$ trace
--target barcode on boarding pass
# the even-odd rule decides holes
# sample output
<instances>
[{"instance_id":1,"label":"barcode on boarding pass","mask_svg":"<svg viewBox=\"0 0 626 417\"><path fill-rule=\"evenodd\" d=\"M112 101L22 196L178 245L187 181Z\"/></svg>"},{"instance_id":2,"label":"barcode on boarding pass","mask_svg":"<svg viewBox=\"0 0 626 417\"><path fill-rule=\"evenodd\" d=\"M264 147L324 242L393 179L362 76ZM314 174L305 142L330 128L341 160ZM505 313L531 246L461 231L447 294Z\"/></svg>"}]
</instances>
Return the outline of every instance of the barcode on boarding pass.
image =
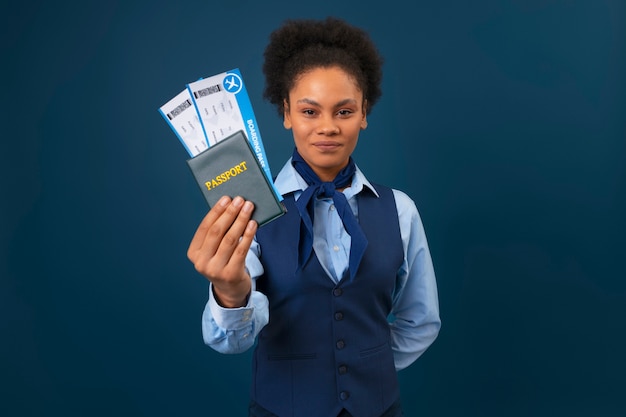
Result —
<instances>
[{"instance_id":1,"label":"barcode on boarding pass","mask_svg":"<svg viewBox=\"0 0 626 417\"><path fill-rule=\"evenodd\" d=\"M184 102L175 108L169 113L168 112L167 116L169 120L173 120L176 116L180 115L183 111L192 106L192 104L190 100L185 100Z\"/></svg>"},{"instance_id":2,"label":"barcode on boarding pass","mask_svg":"<svg viewBox=\"0 0 626 417\"><path fill-rule=\"evenodd\" d=\"M219 84L217 85L211 86L194 92L194 95L196 99L200 97L204 97L222 91L222 89L220 85Z\"/></svg>"}]
</instances>

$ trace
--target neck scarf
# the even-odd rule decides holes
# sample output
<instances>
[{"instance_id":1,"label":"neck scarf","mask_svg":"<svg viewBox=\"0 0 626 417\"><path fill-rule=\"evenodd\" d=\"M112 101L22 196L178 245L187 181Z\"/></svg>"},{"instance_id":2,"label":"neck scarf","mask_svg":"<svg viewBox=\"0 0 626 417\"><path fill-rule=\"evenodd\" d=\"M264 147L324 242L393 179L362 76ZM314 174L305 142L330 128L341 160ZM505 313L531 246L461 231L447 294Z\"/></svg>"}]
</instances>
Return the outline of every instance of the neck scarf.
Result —
<instances>
[{"instance_id":1,"label":"neck scarf","mask_svg":"<svg viewBox=\"0 0 626 417\"><path fill-rule=\"evenodd\" d=\"M300 214L304 228L300 241L298 267L299 271L305 265L312 253L313 231L314 198L331 198L347 232L351 237L351 245L349 257L349 264L350 280L354 278L368 243L366 238L358 222L353 213L345 196L342 192L336 192L336 189L342 189L350 185L353 176L356 171L355 163L351 157L347 166L339 172L333 181L324 183L303 159L295 148L292 157L292 164L294 168L309 185L303 192L295 204Z\"/></svg>"}]
</instances>

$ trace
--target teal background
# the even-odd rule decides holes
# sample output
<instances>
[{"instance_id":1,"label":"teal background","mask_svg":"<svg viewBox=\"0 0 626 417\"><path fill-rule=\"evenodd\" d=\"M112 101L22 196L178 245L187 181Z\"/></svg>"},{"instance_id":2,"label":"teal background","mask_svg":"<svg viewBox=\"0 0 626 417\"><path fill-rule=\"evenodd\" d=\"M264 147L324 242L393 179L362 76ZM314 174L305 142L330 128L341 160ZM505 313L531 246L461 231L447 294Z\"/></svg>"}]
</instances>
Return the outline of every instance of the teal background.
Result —
<instances>
[{"instance_id":1,"label":"teal background","mask_svg":"<svg viewBox=\"0 0 626 417\"><path fill-rule=\"evenodd\" d=\"M292 140L271 106L262 99L262 53L270 32L287 17L341 16L369 31L386 59L382 99L373 110L354 157L370 179L404 190L417 202L424 221L437 274L443 325L440 337L414 365L400 373L406 416L458 417L626 416L626 98L626 3L618 0L511 0L415 2L374 1L261 2L133 1L95 2L14 2L3 7L0 42L2 50L2 133L0 169L0 416L245 416L250 354L224 356L203 345L199 323L208 287L185 257L186 248L207 207L185 164L186 152L156 110L192 80L237 67L244 76L274 174L291 152Z\"/></svg>"}]
</instances>

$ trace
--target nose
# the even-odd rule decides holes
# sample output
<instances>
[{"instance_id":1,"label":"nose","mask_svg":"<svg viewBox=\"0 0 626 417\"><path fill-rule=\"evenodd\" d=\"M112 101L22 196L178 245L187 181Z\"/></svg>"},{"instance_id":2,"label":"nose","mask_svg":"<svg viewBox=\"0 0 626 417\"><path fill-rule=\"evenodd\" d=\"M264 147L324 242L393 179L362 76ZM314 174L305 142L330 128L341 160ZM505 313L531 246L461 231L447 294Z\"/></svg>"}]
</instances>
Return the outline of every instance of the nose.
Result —
<instances>
[{"instance_id":1,"label":"nose","mask_svg":"<svg viewBox=\"0 0 626 417\"><path fill-rule=\"evenodd\" d=\"M340 130L333 117L329 115L319 118L320 122L317 129L317 133L324 135L334 135L338 134Z\"/></svg>"}]
</instances>

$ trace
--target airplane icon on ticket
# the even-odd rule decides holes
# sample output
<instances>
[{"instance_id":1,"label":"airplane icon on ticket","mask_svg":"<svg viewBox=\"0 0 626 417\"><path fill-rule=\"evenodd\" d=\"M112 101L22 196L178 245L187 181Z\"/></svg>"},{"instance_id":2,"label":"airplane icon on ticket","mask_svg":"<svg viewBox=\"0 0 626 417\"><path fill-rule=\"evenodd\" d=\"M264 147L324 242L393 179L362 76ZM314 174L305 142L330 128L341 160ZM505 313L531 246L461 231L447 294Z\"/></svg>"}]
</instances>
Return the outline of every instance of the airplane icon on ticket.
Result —
<instances>
[{"instance_id":1,"label":"airplane icon on ticket","mask_svg":"<svg viewBox=\"0 0 626 417\"><path fill-rule=\"evenodd\" d=\"M242 84L240 77L237 75L232 73L228 73L230 74L227 74L224 80L224 86L226 90L227 91L231 93L236 94L241 90Z\"/></svg>"}]
</instances>

